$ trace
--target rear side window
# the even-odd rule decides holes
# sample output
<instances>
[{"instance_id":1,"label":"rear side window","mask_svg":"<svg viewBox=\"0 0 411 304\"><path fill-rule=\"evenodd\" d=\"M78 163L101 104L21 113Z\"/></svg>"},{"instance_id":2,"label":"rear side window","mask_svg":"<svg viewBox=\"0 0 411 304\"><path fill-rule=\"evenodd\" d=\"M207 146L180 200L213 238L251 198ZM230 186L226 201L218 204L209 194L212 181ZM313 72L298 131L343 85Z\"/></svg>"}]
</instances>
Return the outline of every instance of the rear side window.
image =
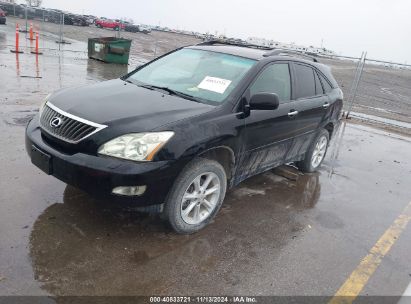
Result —
<instances>
[{"instance_id":1,"label":"rear side window","mask_svg":"<svg viewBox=\"0 0 411 304\"><path fill-rule=\"evenodd\" d=\"M325 93L329 93L333 89L331 85L329 84L328 80L324 79L326 78L324 77L321 75L320 74L321 81L323 85Z\"/></svg>"},{"instance_id":2,"label":"rear side window","mask_svg":"<svg viewBox=\"0 0 411 304\"><path fill-rule=\"evenodd\" d=\"M314 70L315 83L315 87L316 95L323 95L324 93L323 87L320 80L317 72L315 71Z\"/></svg>"},{"instance_id":3,"label":"rear side window","mask_svg":"<svg viewBox=\"0 0 411 304\"><path fill-rule=\"evenodd\" d=\"M278 95L280 101L289 101L291 94L291 85L289 67L287 63L283 63L279 64L273 64L264 69L264 71L257 77L255 81L250 88L250 92L251 96L255 94L264 92L269 93L274 93Z\"/></svg>"},{"instance_id":4,"label":"rear side window","mask_svg":"<svg viewBox=\"0 0 411 304\"><path fill-rule=\"evenodd\" d=\"M294 64L296 75L297 80L296 93L296 99L301 98L311 97L316 95L316 91L314 73L313 69L311 67L299 64Z\"/></svg>"}]
</instances>

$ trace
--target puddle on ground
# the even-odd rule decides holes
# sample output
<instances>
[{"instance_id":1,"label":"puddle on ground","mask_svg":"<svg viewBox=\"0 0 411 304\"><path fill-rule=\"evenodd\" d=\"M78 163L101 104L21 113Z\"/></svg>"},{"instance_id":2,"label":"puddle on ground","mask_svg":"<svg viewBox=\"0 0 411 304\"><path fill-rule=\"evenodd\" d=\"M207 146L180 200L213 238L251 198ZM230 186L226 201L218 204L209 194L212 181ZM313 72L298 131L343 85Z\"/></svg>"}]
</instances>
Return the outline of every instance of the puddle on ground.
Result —
<instances>
[{"instance_id":1,"label":"puddle on ground","mask_svg":"<svg viewBox=\"0 0 411 304\"><path fill-rule=\"evenodd\" d=\"M303 232L307 225L300 221L299 213L312 208L318 200L321 189L318 174L303 175L295 182L279 177L278 182L271 171L246 181L228 193L222 209L210 226L195 235L176 235L158 215L149 215L120 207L109 202L99 201L93 199L79 190L69 186L65 189L63 203L56 203L47 208L37 219L30 236L30 253L36 278L43 286L45 290L53 294L105 294L116 290L122 294L140 294L166 291L168 287L185 282L189 285L190 277L196 272L213 276L220 272L228 284L239 284L234 278L238 264L254 269L260 265L254 263L269 245L271 252L276 251ZM251 188L253 194L260 195L257 201L253 195L244 195L239 200L238 193L249 193ZM262 247L261 242L267 244Z\"/></svg>"}]
</instances>

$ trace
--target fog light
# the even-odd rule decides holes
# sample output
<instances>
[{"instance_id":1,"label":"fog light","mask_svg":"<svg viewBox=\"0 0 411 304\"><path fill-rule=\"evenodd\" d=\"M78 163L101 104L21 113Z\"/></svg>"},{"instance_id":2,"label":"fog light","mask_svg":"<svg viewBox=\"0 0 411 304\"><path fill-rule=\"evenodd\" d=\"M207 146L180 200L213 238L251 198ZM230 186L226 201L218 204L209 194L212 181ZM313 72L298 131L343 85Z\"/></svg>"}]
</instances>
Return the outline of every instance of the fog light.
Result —
<instances>
[{"instance_id":1,"label":"fog light","mask_svg":"<svg viewBox=\"0 0 411 304\"><path fill-rule=\"evenodd\" d=\"M114 188L112 191L113 194L128 196L141 196L146 191L146 187L145 185L143 186L122 186Z\"/></svg>"}]
</instances>

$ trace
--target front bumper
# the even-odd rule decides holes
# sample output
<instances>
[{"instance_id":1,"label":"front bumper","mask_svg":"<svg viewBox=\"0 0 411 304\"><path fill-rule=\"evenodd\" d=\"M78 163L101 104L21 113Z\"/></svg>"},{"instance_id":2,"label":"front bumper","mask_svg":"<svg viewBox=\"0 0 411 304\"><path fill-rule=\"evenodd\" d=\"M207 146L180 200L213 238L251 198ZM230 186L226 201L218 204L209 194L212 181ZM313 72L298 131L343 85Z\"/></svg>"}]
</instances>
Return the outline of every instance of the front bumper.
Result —
<instances>
[{"instance_id":1,"label":"front bumper","mask_svg":"<svg viewBox=\"0 0 411 304\"><path fill-rule=\"evenodd\" d=\"M27 152L33 162L33 148L41 151L50 156L50 174L62 181L73 186L81 189L98 198L109 198L114 201L134 204L144 206L164 203L167 195L175 180L183 166L180 161L135 162L108 157L101 157L84 153L66 154L62 151L58 150L45 141L42 135L38 122L37 115L28 125L26 131L25 142ZM123 196L112 194L112 189L119 186L143 186L147 187L145 192L140 196Z\"/></svg>"}]
</instances>

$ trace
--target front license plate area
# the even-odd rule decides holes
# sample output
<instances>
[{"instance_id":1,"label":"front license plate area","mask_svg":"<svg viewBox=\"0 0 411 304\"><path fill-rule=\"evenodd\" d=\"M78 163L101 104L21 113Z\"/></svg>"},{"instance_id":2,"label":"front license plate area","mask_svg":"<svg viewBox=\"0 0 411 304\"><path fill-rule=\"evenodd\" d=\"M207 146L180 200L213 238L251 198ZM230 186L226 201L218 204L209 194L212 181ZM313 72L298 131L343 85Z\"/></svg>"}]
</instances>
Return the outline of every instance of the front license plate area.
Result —
<instances>
[{"instance_id":1,"label":"front license plate area","mask_svg":"<svg viewBox=\"0 0 411 304\"><path fill-rule=\"evenodd\" d=\"M51 156L37 148L36 146L32 145L31 150L31 160L33 164L49 175L52 174Z\"/></svg>"}]
</instances>

